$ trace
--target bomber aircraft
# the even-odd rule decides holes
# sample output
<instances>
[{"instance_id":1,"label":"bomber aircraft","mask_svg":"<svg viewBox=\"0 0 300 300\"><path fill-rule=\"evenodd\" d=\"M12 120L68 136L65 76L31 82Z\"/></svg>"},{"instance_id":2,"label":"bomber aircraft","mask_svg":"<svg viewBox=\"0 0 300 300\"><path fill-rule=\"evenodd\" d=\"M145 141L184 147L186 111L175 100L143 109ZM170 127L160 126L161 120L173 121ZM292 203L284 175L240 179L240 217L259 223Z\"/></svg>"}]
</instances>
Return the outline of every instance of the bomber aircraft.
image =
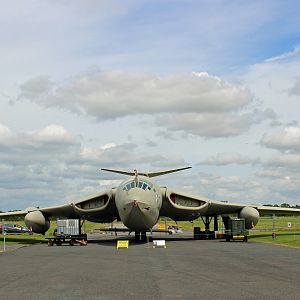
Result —
<instances>
[{"instance_id":1,"label":"bomber aircraft","mask_svg":"<svg viewBox=\"0 0 300 300\"><path fill-rule=\"evenodd\" d=\"M119 184L119 186L102 192L96 195L85 198L79 201L70 203L63 205L44 208L38 208L30 207L24 210L16 211L12 212L0 213L0 218L18 215L24 215L26 226L36 233L44 234L50 228L50 217L57 217L76 218L101 223L110 223L116 220L122 221L130 232L135 232L135 238L145 240L147 231L152 231L153 227L158 223L160 217L167 217L177 221L192 221L200 217L204 222L206 230L209 230L209 224L213 217L235 214L240 218L245 219L245 225L247 229L253 228L258 222L260 215L267 214L300 214L300 209L284 208L255 205L229 203L213 200L200 196L191 195L181 191L171 188L158 186L151 178L157 176L188 169L192 167L185 167L176 169L155 172L139 173L135 170L132 172L108 169L102 169L100 170L131 176Z\"/></svg>"}]
</instances>

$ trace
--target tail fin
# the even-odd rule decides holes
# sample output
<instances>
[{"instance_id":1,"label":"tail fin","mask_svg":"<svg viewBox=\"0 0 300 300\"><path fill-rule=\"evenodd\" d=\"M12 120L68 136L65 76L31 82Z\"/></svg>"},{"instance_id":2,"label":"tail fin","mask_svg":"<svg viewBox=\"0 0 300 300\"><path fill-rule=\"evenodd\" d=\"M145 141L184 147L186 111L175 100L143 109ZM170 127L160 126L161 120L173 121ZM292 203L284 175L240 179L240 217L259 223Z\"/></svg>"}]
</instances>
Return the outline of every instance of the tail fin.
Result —
<instances>
[{"instance_id":1,"label":"tail fin","mask_svg":"<svg viewBox=\"0 0 300 300\"><path fill-rule=\"evenodd\" d=\"M142 173L138 173L139 175L149 177L154 177L164 175L166 174L180 171L192 168L193 167L190 166L186 167L175 169L161 171ZM103 168L100 170L116 173L126 175L133 176L137 175L137 171L136 170L132 172L123 171L119 170L107 169Z\"/></svg>"}]
</instances>

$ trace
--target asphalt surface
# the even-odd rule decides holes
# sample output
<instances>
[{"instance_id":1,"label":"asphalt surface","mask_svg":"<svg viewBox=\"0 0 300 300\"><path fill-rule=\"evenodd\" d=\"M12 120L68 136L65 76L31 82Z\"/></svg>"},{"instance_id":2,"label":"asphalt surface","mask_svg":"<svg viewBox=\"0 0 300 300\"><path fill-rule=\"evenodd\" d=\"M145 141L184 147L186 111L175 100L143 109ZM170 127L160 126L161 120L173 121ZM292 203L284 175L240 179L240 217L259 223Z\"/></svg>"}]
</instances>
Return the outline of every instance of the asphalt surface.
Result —
<instances>
[{"instance_id":1,"label":"asphalt surface","mask_svg":"<svg viewBox=\"0 0 300 300\"><path fill-rule=\"evenodd\" d=\"M217 240L210 241L182 239L171 239L166 241L167 248L152 248L152 244L138 244L130 241L129 249L116 249L116 241L103 236L100 240L90 243L86 246L57 246L35 245L0 254L0 299L138 299L289 299L300 299L300 250L251 242L247 243L239 242L228 243Z\"/></svg>"}]
</instances>

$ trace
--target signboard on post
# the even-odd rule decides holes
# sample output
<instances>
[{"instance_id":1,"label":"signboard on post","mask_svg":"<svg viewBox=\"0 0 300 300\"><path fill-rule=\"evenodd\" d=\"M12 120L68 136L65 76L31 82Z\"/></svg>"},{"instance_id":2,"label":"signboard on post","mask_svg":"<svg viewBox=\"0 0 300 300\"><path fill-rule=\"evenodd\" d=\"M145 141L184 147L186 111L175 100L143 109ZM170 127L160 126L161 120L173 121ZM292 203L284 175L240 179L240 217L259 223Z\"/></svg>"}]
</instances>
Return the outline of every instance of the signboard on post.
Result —
<instances>
[{"instance_id":1,"label":"signboard on post","mask_svg":"<svg viewBox=\"0 0 300 300\"><path fill-rule=\"evenodd\" d=\"M162 247L162 248L166 248L166 241L164 240L153 240L153 248Z\"/></svg>"},{"instance_id":2,"label":"signboard on post","mask_svg":"<svg viewBox=\"0 0 300 300\"><path fill-rule=\"evenodd\" d=\"M122 248L128 248L129 246L129 240L118 240L117 243L117 249Z\"/></svg>"}]
</instances>

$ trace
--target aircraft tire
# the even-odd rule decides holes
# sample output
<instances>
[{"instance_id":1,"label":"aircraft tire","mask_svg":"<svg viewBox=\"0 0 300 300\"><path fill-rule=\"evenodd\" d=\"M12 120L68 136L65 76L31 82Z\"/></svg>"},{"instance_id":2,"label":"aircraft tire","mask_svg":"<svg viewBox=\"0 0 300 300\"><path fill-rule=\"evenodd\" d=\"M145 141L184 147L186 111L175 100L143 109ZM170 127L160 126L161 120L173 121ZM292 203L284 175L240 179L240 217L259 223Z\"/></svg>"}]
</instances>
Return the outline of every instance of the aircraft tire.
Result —
<instances>
[{"instance_id":1,"label":"aircraft tire","mask_svg":"<svg viewBox=\"0 0 300 300\"><path fill-rule=\"evenodd\" d=\"M143 242L147 242L147 236L145 231L144 231L142 232L141 233L141 241Z\"/></svg>"}]
</instances>

